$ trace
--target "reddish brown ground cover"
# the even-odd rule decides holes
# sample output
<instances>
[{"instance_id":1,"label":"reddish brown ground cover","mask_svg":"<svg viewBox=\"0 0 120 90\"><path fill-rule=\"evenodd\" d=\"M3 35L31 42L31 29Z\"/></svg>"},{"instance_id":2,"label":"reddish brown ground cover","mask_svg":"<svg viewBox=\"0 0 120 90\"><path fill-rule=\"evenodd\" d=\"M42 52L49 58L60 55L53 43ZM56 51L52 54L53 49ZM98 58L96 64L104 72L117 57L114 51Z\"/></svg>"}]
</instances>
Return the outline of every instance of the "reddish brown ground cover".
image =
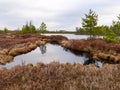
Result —
<instances>
[{"instance_id":1,"label":"reddish brown ground cover","mask_svg":"<svg viewBox=\"0 0 120 90\"><path fill-rule=\"evenodd\" d=\"M30 42L34 42L38 40L45 39L48 41L46 42L54 42L54 40L56 44L57 43L61 41L62 40L67 40L67 38L63 36L56 35L50 36L45 36L38 34L0 34L0 48L8 48L12 46L16 46L14 45L19 44Z\"/></svg>"},{"instance_id":2,"label":"reddish brown ground cover","mask_svg":"<svg viewBox=\"0 0 120 90\"><path fill-rule=\"evenodd\" d=\"M91 40L72 40L64 41L62 42L62 46L69 49L74 50L81 52L84 52L89 53L90 58L95 60L99 60L109 63L120 63L120 44L108 43L106 42L102 39L93 39Z\"/></svg>"},{"instance_id":3,"label":"reddish brown ground cover","mask_svg":"<svg viewBox=\"0 0 120 90\"><path fill-rule=\"evenodd\" d=\"M54 63L47 64L47 65L40 63L33 67L32 65L22 66L16 66L9 70L3 69L4 70L0 70L0 89L3 90L120 90L120 71L120 66L119 64L113 65L105 65L104 67L100 68L94 67L96 66L90 65L84 66L78 63L74 64L68 64L70 63L65 64L61 64L57 62L52 62Z\"/></svg>"},{"instance_id":4,"label":"reddish brown ground cover","mask_svg":"<svg viewBox=\"0 0 120 90\"><path fill-rule=\"evenodd\" d=\"M79 63L71 64L67 63L65 64L61 64L57 62L52 62L54 63L46 64L47 65L40 63L35 66L33 66L30 64L25 66L23 62L23 66L16 66L10 69L1 68L0 71L0 90L120 90L120 64L105 64L102 68L98 68L93 65L88 65L84 66ZM120 44L115 44L107 43L103 40L101 39L87 40L68 40L67 38L60 36L43 36L39 34L31 34L23 35L18 34L14 35L10 34L11 35L5 34L0 34L0 47L1 49L6 48L13 47L17 44L28 43L26 42L30 42L34 43L29 45L33 45L36 41L43 39L42 40L47 42L59 44L66 48L73 50L75 50L89 53L92 57L93 58L97 59L110 60L109 62L114 59L115 60L119 60L120 50ZM7 50L4 50L5 54L6 53L5 51ZM118 57L117 58L117 59L114 58Z\"/></svg>"},{"instance_id":5,"label":"reddish brown ground cover","mask_svg":"<svg viewBox=\"0 0 120 90\"><path fill-rule=\"evenodd\" d=\"M85 48L89 50L92 49L94 49L108 52L108 51L112 50L117 52L115 53L120 53L120 44L108 43L102 39L94 39L90 40L69 40L68 46L69 44L68 48L76 50L81 50L82 52L82 49L86 49ZM67 48L67 45L66 46Z\"/></svg>"},{"instance_id":6,"label":"reddish brown ground cover","mask_svg":"<svg viewBox=\"0 0 120 90\"><path fill-rule=\"evenodd\" d=\"M11 35L5 34L0 34L0 48L8 48L17 44L25 43L30 42L34 42L40 38L41 38L40 34L29 34L25 35L19 34L14 35L10 34Z\"/></svg>"},{"instance_id":7,"label":"reddish brown ground cover","mask_svg":"<svg viewBox=\"0 0 120 90\"><path fill-rule=\"evenodd\" d=\"M0 34L0 64L6 64L8 62L12 61L15 55L16 56L22 54L28 53L29 52L33 50L38 46L42 44L51 43L59 44L62 40L67 40L67 38L63 36L45 36L38 34Z\"/></svg>"}]
</instances>

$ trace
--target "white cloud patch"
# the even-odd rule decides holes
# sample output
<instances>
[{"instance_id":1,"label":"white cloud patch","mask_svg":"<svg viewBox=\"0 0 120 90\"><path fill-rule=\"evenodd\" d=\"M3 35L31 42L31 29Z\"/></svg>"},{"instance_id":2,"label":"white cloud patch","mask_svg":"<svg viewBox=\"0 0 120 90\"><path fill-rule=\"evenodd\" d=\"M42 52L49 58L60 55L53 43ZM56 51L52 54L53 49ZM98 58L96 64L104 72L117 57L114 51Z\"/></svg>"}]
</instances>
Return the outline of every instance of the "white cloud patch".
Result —
<instances>
[{"instance_id":1,"label":"white cloud patch","mask_svg":"<svg viewBox=\"0 0 120 90\"><path fill-rule=\"evenodd\" d=\"M110 25L112 22L112 20L116 20L116 16L120 13L120 1L118 0L116 0L116 2L112 0L73 0L0 0L0 22L0 28L7 27L11 29L21 28L24 23L25 25L26 21L28 21L32 20L36 27L40 27L39 26L43 20L47 25L49 30L58 30L62 29L69 30L75 30L75 27L80 26L81 26L81 17L83 17L86 12L87 14L89 9L93 9L99 16L99 25L105 24L106 25Z\"/></svg>"}]
</instances>

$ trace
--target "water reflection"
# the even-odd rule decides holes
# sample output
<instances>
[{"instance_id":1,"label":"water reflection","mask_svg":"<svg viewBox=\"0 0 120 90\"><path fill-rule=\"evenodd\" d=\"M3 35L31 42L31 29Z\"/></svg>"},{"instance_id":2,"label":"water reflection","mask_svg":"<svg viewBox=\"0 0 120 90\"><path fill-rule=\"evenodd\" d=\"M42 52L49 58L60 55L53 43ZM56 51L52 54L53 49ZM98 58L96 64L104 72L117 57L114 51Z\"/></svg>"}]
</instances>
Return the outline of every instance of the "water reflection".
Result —
<instances>
[{"instance_id":1,"label":"water reflection","mask_svg":"<svg viewBox=\"0 0 120 90\"><path fill-rule=\"evenodd\" d=\"M0 67L3 67L10 68L16 65L20 65L21 63L21 62L25 61L25 64L33 63L31 64L35 65L39 62L43 62L43 63L47 64L54 61L57 61L61 63L68 63L66 62L71 63L80 62L85 65L88 64L92 63L93 64L99 67L103 66L102 65L102 63L101 62L89 60L89 59L86 54L81 54L77 52L77 54L72 52L69 50L62 47L58 45L46 44L47 45L42 45L38 47L34 50L26 54L23 54L15 57L13 62L9 63L8 63L5 65L0 65Z\"/></svg>"},{"instance_id":2,"label":"water reflection","mask_svg":"<svg viewBox=\"0 0 120 90\"><path fill-rule=\"evenodd\" d=\"M41 54L45 54L47 49L46 50L46 45L43 45L39 46L41 53Z\"/></svg>"},{"instance_id":3,"label":"water reflection","mask_svg":"<svg viewBox=\"0 0 120 90\"><path fill-rule=\"evenodd\" d=\"M91 64L95 64L95 60L94 60L89 59L85 61L84 64L85 65Z\"/></svg>"},{"instance_id":4,"label":"water reflection","mask_svg":"<svg viewBox=\"0 0 120 90\"><path fill-rule=\"evenodd\" d=\"M77 57L82 58L80 57L84 57L85 58L81 61L83 64L84 65L93 64L98 67L102 67L102 62L101 61L97 61L86 57L89 57L89 53L85 53L74 50L75 51L71 50L67 49L68 48L63 48L63 51L66 51L68 54L68 52L73 54ZM47 49L46 45L43 45L39 46L41 53L42 54L43 54L47 53ZM62 54L64 54L63 52ZM56 53L57 55L57 52ZM63 56L64 58L64 55ZM62 56L61 57L62 59ZM71 57L71 56L70 55L70 57ZM70 61L69 60L69 62L70 62Z\"/></svg>"},{"instance_id":5,"label":"water reflection","mask_svg":"<svg viewBox=\"0 0 120 90\"><path fill-rule=\"evenodd\" d=\"M87 59L89 60L85 60L83 64L85 65L92 64L93 64L98 67L102 67L103 63L104 62L94 60L92 59Z\"/></svg>"}]
</instances>

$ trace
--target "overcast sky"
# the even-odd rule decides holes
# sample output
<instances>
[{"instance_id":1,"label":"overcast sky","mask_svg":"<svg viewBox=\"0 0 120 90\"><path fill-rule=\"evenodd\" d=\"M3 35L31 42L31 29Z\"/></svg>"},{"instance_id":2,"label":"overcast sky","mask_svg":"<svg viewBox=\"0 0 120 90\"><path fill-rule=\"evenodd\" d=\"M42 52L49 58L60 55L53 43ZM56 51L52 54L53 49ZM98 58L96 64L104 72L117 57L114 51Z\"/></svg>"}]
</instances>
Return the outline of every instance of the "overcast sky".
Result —
<instances>
[{"instance_id":1,"label":"overcast sky","mask_svg":"<svg viewBox=\"0 0 120 90\"><path fill-rule=\"evenodd\" d=\"M120 0L0 0L0 29L2 29L5 27L7 27L9 29L15 29L20 28L28 21L32 21L35 26L38 27L39 27L42 21L46 23L48 28L46 29L51 30L71 30L71 31L75 30L75 27L77 27L81 26L81 17L84 17L84 14L88 13L89 9L91 9L96 12L97 15L98 13L98 24L101 25L111 25L112 21L117 19L118 14L120 14Z\"/></svg>"}]
</instances>

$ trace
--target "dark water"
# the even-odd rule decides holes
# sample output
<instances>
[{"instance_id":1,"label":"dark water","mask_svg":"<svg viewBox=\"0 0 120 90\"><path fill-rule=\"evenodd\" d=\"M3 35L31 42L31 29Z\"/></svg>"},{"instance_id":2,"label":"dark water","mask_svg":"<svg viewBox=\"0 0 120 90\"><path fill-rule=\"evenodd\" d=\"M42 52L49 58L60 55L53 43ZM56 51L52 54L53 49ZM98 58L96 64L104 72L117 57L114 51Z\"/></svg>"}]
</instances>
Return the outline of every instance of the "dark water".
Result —
<instances>
[{"instance_id":1,"label":"dark water","mask_svg":"<svg viewBox=\"0 0 120 90\"><path fill-rule=\"evenodd\" d=\"M22 62L26 62L24 63L27 64L32 63L34 65L38 63L38 62L42 62L46 64L51 63L49 62L57 61L61 63L67 63L67 62L71 63L80 62L84 64L87 64L92 63L98 66L99 67L103 66L102 65L102 63L97 61L97 62L89 60L86 56L86 55L77 54L77 55L68 50L67 50L62 47L57 45L47 44L46 45L37 47L36 49L26 54L23 54L15 57L13 62L9 63L8 63L5 65L0 65L0 67L3 67L10 68L16 65L22 64Z\"/></svg>"}]
</instances>

